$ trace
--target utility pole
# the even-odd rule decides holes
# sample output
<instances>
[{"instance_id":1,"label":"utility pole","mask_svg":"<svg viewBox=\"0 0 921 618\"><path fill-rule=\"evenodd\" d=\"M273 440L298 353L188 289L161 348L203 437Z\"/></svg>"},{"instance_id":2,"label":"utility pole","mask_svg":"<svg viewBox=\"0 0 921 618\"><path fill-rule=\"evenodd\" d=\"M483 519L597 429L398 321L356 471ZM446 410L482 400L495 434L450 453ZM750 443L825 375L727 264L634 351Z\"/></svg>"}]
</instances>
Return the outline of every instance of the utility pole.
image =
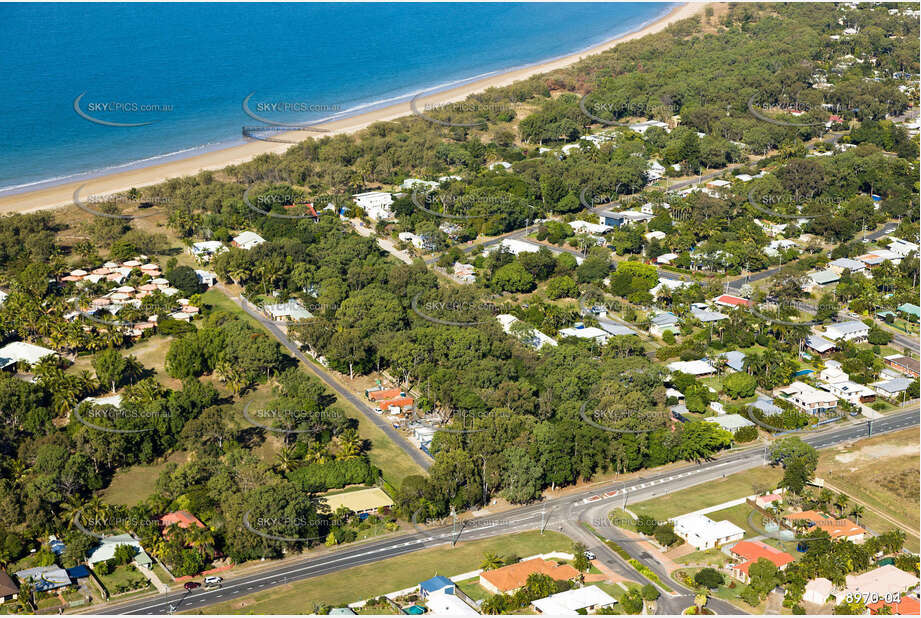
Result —
<instances>
[{"instance_id":1,"label":"utility pole","mask_svg":"<svg viewBox=\"0 0 921 618\"><path fill-rule=\"evenodd\" d=\"M543 535L545 527L545 510L543 506L542 505L541 511L541 515L540 534Z\"/></svg>"},{"instance_id":2,"label":"utility pole","mask_svg":"<svg viewBox=\"0 0 921 618\"><path fill-rule=\"evenodd\" d=\"M453 505L451 508L451 514L453 519L452 524L452 543L451 541L452 549L456 545L457 537L458 537L457 530L457 516L456 509Z\"/></svg>"}]
</instances>

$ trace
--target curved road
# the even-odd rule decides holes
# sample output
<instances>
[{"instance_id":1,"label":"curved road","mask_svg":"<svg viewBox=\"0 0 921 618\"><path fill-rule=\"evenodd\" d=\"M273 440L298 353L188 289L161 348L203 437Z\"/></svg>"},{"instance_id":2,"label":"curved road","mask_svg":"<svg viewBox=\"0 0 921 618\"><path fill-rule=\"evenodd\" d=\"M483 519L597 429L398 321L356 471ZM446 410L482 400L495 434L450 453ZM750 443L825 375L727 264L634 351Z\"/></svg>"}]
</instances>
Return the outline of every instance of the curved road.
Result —
<instances>
[{"instance_id":1,"label":"curved road","mask_svg":"<svg viewBox=\"0 0 921 618\"><path fill-rule=\"evenodd\" d=\"M131 601L124 604L87 608L95 614L166 614L177 611L188 611L237 598L272 587L413 552L424 548L447 544L454 540L472 540L543 527L553 530L565 531L578 540L588 540L588 545L600 559L617 572L637 581L646 581L607 546L588 537L582 523L597 524L596 528L606 536L617 540L627 552L650 568L680 594L663 594L659 602L659 611L669 613L687 600L686 590L670 580L665 569L630 539L602 521L604 512L627 501L636 502L680 490L766 464L768 446L759 446L734 451L712 460L659 472L653 471L641 478L601 485L593 490L529 505L492 515L478 524L476 519L466 521L458 536L450 526L398 535L349 547L320 557L306 557L283 562L262 571L228 579L221 590L178 592ZM871 421L859 422L806 435L803 439L817 448L823 448L873 435L895 431L919 425L919 410L914 408ZM711 599L712 607L723 613L742 613L735 606L725 607Z\"/></svg>"}]
</instances>

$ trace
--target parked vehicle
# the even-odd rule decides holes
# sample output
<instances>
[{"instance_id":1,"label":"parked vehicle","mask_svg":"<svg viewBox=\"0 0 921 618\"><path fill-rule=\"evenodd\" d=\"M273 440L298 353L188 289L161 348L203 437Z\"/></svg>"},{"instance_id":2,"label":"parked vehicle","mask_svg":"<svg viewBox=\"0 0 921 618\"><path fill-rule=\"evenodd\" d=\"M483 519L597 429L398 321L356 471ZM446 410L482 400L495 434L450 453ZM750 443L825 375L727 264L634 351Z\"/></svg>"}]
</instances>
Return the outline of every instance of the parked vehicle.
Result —
<instances>
[{"instance_id":1,"label":"parked vehicle","mask_svg":"<svg viewBox=\"0 0 921 618\"><path fill-rule=\"evenodd\" d=\"M201 587L201 583L193 581L189 581L184 584L184 586L185 590L190 591L197 588Z\"/></svg>"}]
</instances>

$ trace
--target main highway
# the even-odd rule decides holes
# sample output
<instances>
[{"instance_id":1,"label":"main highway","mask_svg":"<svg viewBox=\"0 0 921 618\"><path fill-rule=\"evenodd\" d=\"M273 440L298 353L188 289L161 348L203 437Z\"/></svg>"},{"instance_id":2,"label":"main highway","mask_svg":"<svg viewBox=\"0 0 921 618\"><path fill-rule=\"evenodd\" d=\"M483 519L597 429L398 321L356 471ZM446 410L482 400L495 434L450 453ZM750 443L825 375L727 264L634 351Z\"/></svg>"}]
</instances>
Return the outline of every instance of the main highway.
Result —
<instances>
[{"instance_id":1,"label":"main highway","mask_svg":"<svg viewBox=\"0 0 921 618\"><path fill-rule=\"evenodd\" d=\"M624 550L647 566L676 592L663 591L657 607L657 613L673 613L690 604L691 593L670 579L667 569L630 537L606 521L606 513L611 509L691 487L767 464L768 445L728 451L715 459L648 473L630 480L600 484L591 490L544 501L459 522L456 528L452 525L392 535L320 555L285 560L256 571L229 577L221 589L169 593L106 606L94 606L85 611L101 614L163 614L191 611L297 581L411 553L425 548L448 545L453 541L468 541L528 530L543 529L563 532L575 539L585 541L603 563L616 572L637 581L647 581L613 551L586 532L583 524L590 524L602 536L616 541ZM803 439L817 448L825 448L875 435L906 429L919 425L919 409L914 407L871 421L857 422L801 434ZM722 614L741 613L739 609L713 598L708 606ZM313 604L324 600L304 598L304 613L312 612ZM356 599L362 595L356 583ZM420 573L422 579L430 573Z\"/></svg>"}]
</instances>

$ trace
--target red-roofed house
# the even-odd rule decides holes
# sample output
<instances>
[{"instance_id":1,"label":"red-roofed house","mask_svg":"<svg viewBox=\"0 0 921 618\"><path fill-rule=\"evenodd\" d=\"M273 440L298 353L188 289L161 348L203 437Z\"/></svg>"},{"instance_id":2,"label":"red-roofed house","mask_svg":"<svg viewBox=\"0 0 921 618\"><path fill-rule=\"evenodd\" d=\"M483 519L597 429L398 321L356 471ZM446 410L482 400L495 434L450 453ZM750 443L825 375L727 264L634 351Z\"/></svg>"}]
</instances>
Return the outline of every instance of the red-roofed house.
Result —
<instances>
[{"instance_id":1,"label":"red-roofed house","mask_svg":"<svg viewBox=\"0 0 921 618\"><path fill-rule=\"evenodd\" d=\"M393 388L389 389L386 389L374 391L366 391L366 396L372 401L379 402L404 396L404 393L398 388Z\"/></svg>"},{"instance_id":2,"label":"red-roofed house","mask_svg":"<svg viewBox=\"0 0 921 618\"><path fill-rule=\"evenodd\" d=\"M414 410L414 398L408 397L401 397L381 402L377 405L381 413L392 413L396 411L392 408L396 408L400 411L396 413L405 413Z\"/></svg>"},{"instance_id":3,"label":"red-roofed house","mask_svg":"<svg viewBox=\"0 0 921 618\"><path fill-rule=\"evenodd\" d=\"M866 605L872 615L877 615L884 606L888 606L891 611L891 615L919 615L921 612L921 605L918 598L907 596L901 598L898 603L887 602L883 600L872 603Z\"/></svg>"},{"instance_id":4,"label":"red-roofed house","mask_svg":"<svg viewBox=\"0 0 921 618\"><path fill-rule=\"evenodd\" d=\"M743 298L727 294L723 294L713 300L714 303L720 305L728 307L747 306L751 306L751 301Z\"/></svg>"},{"instance_id":5,"label":"red-roofed house","mask_svg":"<svg viewBox=\"0 0 921 618\"><path fill-rule=\"evenodd\" d=\"M827 517L823 514L813 510L784 515L784 519L789 523L797 521L806 521L828 533L832 540L845 539L855 543L859 543L863 542L867 531L855 523L848 519L838 519Z\"/></svg>"},{"instance_id":6,"label":"red-roofed house","mask_svg":"<svg viewBox=\"0 0 921 618\"><path fill-rule=\"evenodd\" d=\"M203 528L207 527L192 514L183 510L178 510L164 515L160 517L160 523L165 529L174 524L178 525L181 528L187 528L193 525Z\"/></svg>"},{"instance_id":7,"label":"red-roofed house","mask_svg":"<svg viewBox=\"0 0 921 618\"><path fill-rule=\"evenodd\" d=\"M743 561L732 567L733 576L745 583L749 583L749 568L760 559L767 559L780 569L784 569L786 565L794 561L794 557L787 553L759 541L740 541L731 548L730 553Z\"/></svg>"}]
</instances>

